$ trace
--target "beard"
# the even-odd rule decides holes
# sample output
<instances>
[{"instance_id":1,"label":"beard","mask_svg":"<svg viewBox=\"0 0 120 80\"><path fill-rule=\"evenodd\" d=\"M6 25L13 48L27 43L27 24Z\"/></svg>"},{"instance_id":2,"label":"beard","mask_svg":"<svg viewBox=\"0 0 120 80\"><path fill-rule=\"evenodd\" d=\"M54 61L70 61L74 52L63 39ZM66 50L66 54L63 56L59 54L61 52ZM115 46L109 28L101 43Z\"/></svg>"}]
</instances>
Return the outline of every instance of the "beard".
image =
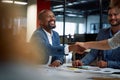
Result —
<instances>
[{"instance_id":1,"label":"beard","mask_svg":"<svg viewBox=\"0 0 120 80\"><path fill-rule=\"evenodd\" d=\"M108 21L110 22L111 26L119 26L120 24L120 20L116 20L116 23L112 23L112 20Z\"/></svg>"},{"instance_id":2,"label":"beard","mask_svg":"<svg viewBox=\"0 0 120 80\"><path fill-rule=\"evenodd\" d=\"M53 23L52 25L50 20L48 23L48 28L50 29L54 29L56 27L55 22L54 20L54 25Z\"/></svg>"}]
</instances>

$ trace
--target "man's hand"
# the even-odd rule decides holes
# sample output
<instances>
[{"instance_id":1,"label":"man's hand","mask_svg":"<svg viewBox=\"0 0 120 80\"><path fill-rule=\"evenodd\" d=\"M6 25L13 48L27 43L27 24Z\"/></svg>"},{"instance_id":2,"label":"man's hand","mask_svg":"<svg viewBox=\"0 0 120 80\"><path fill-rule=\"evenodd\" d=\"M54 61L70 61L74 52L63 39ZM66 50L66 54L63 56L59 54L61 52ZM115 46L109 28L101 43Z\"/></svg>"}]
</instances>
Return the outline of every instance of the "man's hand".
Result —
<instances>
[{"instance_id":1,"label":"man's hand","mask_svg":"<svg viewBox=\"0 0 120 80\"><path fill-rule=\"evenodd\" d=\"M83 64L80 60L76 60L72 62L72 66L75 67L82 66Z\"/></svg>"},{"instance_id":2,"label":"man's hand","mask_svg":"<svg viewBox=\"0 0 120 80\"><path fill-rule=\"evenodd\" d=\"M85 48L78 45L72 44L74 45L70 45L69 47L69 51L73 51L75 53L83 54L86 49Z\"/></svg>"},{"instance_id":3,"label":"man's hand","mask_svg":"<svg viewBox=\"0 0 120 80\"><path fill-rule=\"evenodd\" d=\"M59 67L61 64L61 62L57 60L53 62L48 66L53 67Z\"/></svg>"},{"instance_id":4,"label":"man's hand","mask_svg":"<svg viewBox=\"0 0 120 80\"><path fill-rule=\"evenodd\" d=\"M101 62L100 60L97 64L98 67L102 68L106 68L107 66L107 62L101 60Z\"/></svg>"}]
</instances>

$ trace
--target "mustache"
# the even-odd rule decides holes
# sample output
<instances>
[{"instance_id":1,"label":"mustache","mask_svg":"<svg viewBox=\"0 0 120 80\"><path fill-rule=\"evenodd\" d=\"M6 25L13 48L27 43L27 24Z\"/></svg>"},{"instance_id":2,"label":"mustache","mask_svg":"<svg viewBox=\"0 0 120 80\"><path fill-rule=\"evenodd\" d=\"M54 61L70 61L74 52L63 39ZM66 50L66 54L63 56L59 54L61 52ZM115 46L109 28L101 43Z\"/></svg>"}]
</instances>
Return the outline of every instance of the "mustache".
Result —
<instances>
[{"instance_id":1,"label":"mustache","mask_svg":"<svg viewBox=\"0 0 120 80\"><path fill-rule=\"evenodd\" d=\"M52 21L48 21L48 28L52 29L56 27L55 22L55 20L50 20ZM54 21L54 26L51 26L50 22L53 21Z\"/></svg>"},{"instance_id":2,"label":"mustache","mask_svg":"<svg viewBox=\"0 0 120 80\"><path fill-rule=\"evenodd\" d=\"M116 19L112 19L109 21L118 21Z\"/></svg>"}]
</instances>

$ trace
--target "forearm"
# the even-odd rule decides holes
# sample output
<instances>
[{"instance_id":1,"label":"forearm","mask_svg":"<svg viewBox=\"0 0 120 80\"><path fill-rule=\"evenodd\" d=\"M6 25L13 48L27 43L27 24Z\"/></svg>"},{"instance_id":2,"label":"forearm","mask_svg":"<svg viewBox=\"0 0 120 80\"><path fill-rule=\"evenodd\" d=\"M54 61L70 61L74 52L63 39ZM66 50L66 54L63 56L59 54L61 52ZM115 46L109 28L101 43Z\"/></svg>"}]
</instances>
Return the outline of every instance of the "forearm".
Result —
<instances>
[{"instance_id":1,"label":"forearm","mask_svg":"<svg viewBox=\"0 0 120 80\"><path fill-rule=\"evenodd\" d=\"M102 40L104 41L97 41L85 42L84 45L86 48L91 49L95 49L106 50L110 49L110 47L107 40Z\"/></svg>"},{"instance_id":2,"label":"forearm","mask_svg":"<svg viewBox=\"0 0 120 80\"><path fill-rule=\"evenodd\" d=\"M118 61L110 61L106 62L108 63L107 67L111 68L115 68L120 69L120 62Z\"/></svg>"},{"instance_id":3,"label":"forearm","mask_svg":"<svg viewBox=\"0 0 120 80\"><path fill-rule=\"evenodd\" d=\"M83 65L88 65L92 63L90 62L93 62L97 56L97 54L98 50L93 49L88 53L90 54L85 54L87 55L80 60L85 64Z\"/></svg>"}]
</instances>

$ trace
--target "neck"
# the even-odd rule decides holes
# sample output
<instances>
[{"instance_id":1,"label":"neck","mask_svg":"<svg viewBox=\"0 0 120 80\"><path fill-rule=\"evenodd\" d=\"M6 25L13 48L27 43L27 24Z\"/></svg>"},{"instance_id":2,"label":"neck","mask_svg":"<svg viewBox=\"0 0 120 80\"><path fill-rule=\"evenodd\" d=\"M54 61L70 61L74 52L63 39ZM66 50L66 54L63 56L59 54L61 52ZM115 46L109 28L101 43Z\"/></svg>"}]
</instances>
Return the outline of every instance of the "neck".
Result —
<instances>
[{"instance_id":1,"label":"neck","mask_svg":"<svg viewBox=\"0 0 120 80\"><path fill-rule=\"evenodd\" d=\"M113 34L117 33L120 29L120 24L119 26L115 26L111 27L112 32Z\"/></svg>"},{"instance_id":2,"label":"neck","mask_svg":"<svg viewBox=\"0 0 120 80\"><path fill-rule=\"evenodd\" d=\"M51 34L51 30L49 29L45 29L44 27L44 30Z\"/></svg>"},{"instance_id":3,"label":"neck","mask_svg":"<svg viewBox=\"0 0 120 80\"><path fill-rule=\"evenodd\" d=\"M47 27L42 27L44 30L51 34L51 29L45 28Z\"/></svg>"}]
</instances>

